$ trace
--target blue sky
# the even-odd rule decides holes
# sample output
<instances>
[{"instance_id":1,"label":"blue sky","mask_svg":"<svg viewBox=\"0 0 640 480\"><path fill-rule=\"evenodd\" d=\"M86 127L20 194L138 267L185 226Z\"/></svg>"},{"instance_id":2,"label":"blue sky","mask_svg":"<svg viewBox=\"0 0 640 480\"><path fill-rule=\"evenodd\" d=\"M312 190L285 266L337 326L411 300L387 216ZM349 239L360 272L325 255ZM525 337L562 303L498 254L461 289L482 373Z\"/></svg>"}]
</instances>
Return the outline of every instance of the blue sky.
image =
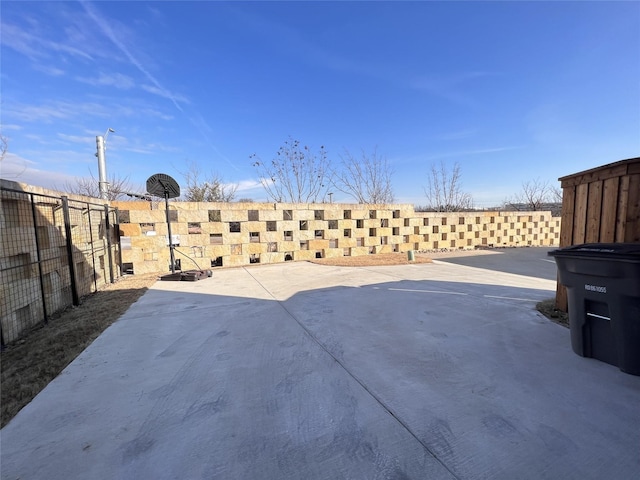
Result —
<instances>
[{"instance_id":1,"label":"blue sky","mask_svg":"<svg viewBox=\"0 0 640 480\"><path fill-rule=\"evenodd\" d=\"M394 191L398 202L425 204L424 189L432 162L460 163L463 189L471 193L477 207L495 206L520 189L522 182L536 178L556 183L558 177L640 154L640 2L428 2L43 2L1 1L1 130L9 142L9 152L0 166L1 177L55 189L74 177L97 176L95 137L113 129L107 140L107 175L117 174L142 187L150 175L163 172L179 180L190 161L238 186L237 197L267 200L249 156L254 153L268 161L290 136L315 149L323 145L334 160L346 149L354 153L376 149L394 168ZM334 201L349 200L336 194Z\"/></svg>"}]
</instances>

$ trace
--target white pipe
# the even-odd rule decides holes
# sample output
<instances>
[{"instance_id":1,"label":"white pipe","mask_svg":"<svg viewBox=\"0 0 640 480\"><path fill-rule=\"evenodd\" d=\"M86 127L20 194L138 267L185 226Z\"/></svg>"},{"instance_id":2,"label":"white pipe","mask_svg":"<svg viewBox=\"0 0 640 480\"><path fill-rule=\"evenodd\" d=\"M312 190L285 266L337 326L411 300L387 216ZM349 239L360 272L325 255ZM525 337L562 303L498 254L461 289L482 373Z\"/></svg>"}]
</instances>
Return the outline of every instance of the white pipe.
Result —
<instances>
[{"instance_id":1,"label":"white pipe","mask_svg":"<svg viewBox=\"0 0 640 480\"><path fill-rule=\"evenodd\" d=\"M101 199L108 200L108 186L106 170L105 151L105 144L103 136L96 136L97 152L98 162L99 190Z\"/></svg>"},{"instance_id":2,"label":"white pipe","mask_svg":"<svg viewBox=\"0 0 640 480\"><path fill-rule=\"evenodd\" d=\"M109 127L104 136L96 136L97 154L98 162L99 190L100 198L104 200L108 200L108 185L106 169L106 161L105 157L106 145L106 138L110 132L115 132L115 130Z\"/></svg>"}]
</instances>

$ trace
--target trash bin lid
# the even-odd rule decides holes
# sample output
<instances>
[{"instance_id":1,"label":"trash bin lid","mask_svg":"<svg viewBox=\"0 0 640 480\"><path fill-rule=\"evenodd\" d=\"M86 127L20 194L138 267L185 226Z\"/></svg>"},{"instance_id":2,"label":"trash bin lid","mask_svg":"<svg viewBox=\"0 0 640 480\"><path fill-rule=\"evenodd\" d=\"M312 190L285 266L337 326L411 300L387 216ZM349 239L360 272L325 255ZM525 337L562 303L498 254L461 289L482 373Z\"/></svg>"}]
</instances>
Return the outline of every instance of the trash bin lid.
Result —
<instances>
[{"instance_id":1,"label":"trash bin lid","mask_svg":"<svg viewBox=\"0 0 640 480\"><path fill-rule=\"evenodd\" d=\"M585 244L575 245L548 252L549 256L581 257L600 258L621 259L640 261L640 243L589 243Z\"/></svg>"}]
</instances>

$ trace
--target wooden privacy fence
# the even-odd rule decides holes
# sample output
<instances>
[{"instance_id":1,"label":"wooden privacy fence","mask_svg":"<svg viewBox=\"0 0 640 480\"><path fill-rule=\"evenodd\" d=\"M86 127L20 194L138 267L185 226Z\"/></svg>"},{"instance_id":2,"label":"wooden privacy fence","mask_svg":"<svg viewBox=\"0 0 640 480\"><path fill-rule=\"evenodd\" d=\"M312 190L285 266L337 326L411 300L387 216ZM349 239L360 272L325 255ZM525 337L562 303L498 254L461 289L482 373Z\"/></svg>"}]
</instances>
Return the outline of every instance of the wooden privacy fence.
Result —
<instances>
[{"instance_id":1,"label":"wooden privacy fence","mask_svg":"<svg viewBox=\"0 0 640 480\"><path fill-rule=\"evenodd\" d=\"M564 247L586 243L627 243L640 242L640 157L637 157L609 164L560 178L563 194L560 247ZM567 302L566 289L558 283L556 298L556 304L559 309L567 312Z\"/></svg>"}]
</instances>

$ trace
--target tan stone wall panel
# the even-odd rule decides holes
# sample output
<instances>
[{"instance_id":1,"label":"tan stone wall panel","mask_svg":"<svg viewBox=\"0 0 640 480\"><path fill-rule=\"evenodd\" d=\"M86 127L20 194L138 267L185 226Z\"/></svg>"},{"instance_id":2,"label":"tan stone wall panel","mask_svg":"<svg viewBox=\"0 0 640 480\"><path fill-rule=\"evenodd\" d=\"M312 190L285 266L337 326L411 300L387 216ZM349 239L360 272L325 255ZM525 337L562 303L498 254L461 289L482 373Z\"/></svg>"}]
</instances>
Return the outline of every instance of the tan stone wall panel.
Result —
<instances>
[{"instance_id":1,"label":"tan stone wall panel","mask_svg":"<svg viewBox=\"0 0 640 480\"><path fill-rule=\"evenodd\" d=\"M492 212L446 213L415 213L410 205L388 205L378 209L374 206L346 204L275 204L252 204L233 204L230 210L228 204L181 204L180 222L172 223L172 230L181 236L181 246L206 246L206 261L223 256L224 265L248 264L251 254L260 254L260 264L284 260L284 252L293 252L295 260L312 259L319 252L328 257L345 255L345 249L351 249L351 255L368 254L373 249L378 253L395 251L474 248L483 245L546 245L557 244L560 221L552 218L548 212ZM147 237L147 241L155 242L168 254L168 248L163 244L166 225L162 222L156 225L157 238ZM183 234L189 222L201 221L202 234ZM209 233L221 233L224 245L209 245ZM221 222L208 222L208 210L220 210ZM243 244L243 255L230 255L230 244ZM240 222L241 233L227 233L231 221ZM248 221L248 210L257 210L259 221ZM260 232L259 243L250 242L249 232ZM267 221L275 221L277 231L267 231ZM284 220L284 210L291 210L293 220ZM278 252L268 252L269 243L276 243ZM284 231L292 231L292 240L284 240ZM338 228L329 229L329 220L336 220ZM306 220L306 230L300 230L300 220ZM337 241L337 248L329 248L329 240ZM301 250L301 242L307 241L308 250ZM345 210L351 211L351 218L344 219ZM351 237L344 237L344 230L351 230ZM323 239L315 237L316 231L321 231ZM362 228L357 228L357 220L361 220ZM375 210L374 218L370 218L371 210ZM392 218L399 211L400 218ZM321 218L316 220L316 209ZM139 247L132 239L132 246ZM362 246L358 245L361 238Z\"/></svg>"}]
</instances>

